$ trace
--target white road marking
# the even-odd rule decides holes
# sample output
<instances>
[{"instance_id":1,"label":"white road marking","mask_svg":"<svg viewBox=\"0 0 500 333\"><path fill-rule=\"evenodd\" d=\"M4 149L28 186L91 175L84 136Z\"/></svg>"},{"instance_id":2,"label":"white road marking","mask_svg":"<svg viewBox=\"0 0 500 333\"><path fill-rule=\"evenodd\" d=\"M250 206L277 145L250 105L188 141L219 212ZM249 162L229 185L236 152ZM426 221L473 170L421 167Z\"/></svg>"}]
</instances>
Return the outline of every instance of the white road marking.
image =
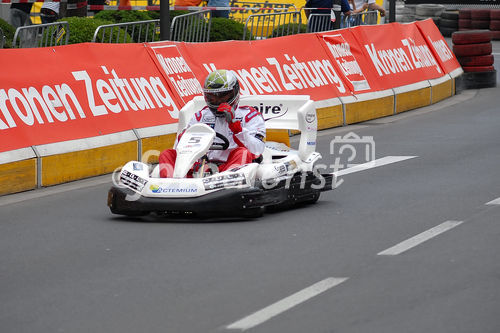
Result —
<instances>
[{"instance_id":1,"label":"white road marking","mask_svg":"<svg viewBox=\"0 0 500 333\"><path fill-rule=\"evenodd\" d=\"M386 165L402 161L418 157L419 156L387 156L385 157L361 164L348 168L334 172L333 172L337 177L352 173L358 172L385 165Z\"/></svg>"},{"instance_id":2,"label":"white road marking","mask_svg":"<svg viewBox=\"0 0 500 333\"><path fill-rule=\"evenodd\" d=\"M439 225L421 233L398 244L381 252L378 253L378 255L397 255L402 253L430 239L455 227L463 223L463 221L447 221Z\"/></svg>"},{"instance_id":3,"label":"white road marking","mask_svg":"<svg viewBox=\"0 0 500 333\"><path fill-rule=\"evenodd\" d=\"M254 327L261 324L275 316L276 316L305 301L324 292L333 287L334 287L347 280L349 278L341 278L329 277L283 299L262 309L227 326L226 329L239 330L243 331Z\"/></svg>"},{"instance_id":4,"label":"white road marking","mask_svg":"<svg viewBox=\"0 0 500 333\"><path fill-rule=\"evenodd\" d=\"M485 204L488 205L500 205L500 198L496 198L498 199L495 199Z\"/></svg>"}]
</instances>

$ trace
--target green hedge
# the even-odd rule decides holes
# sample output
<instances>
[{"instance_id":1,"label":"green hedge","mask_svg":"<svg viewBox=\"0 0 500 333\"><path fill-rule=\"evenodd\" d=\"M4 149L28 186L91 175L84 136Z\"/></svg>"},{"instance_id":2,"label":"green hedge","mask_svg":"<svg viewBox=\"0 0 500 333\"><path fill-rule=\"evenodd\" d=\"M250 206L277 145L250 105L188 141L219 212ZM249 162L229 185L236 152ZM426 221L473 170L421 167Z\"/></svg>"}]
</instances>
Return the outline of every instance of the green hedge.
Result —
<instances>
[{"instance_id":1,"label":"green hedge","mask_svg":"<svg viewBox=\"0 0 500 333\"><path fill-rule=\"evenodd\" d=\"M99 19L83 17L66 17L59 20L60 21L67 21L69 25L69 30L70 32L68 44L74 44L78 43L91 42L95 32L98 27L102 25L113 24L113 22ZM132 37L127 33L124 37L122 32L120 32L120 42L124 42L128 43L133 42ZM114 30L112 41L114 42L116 38L118 32ZM108 40L109 38L109 31L105 35L105 39Z\"/></svg>"},{"instance_id":2,"label":"green hedge","mask_svg":"<svg viewBox=\"0 0 500 333\"><path fill-rule=\"evenodd\" d=\"M124 11L108 10L104 10L97 13L93 18L106 20L111 21L114 23L120 23L140 21L160 19L160 11L142 11L134 10ZM191 13L188 11L170 11L170 19L176 16Z\"/></svg>"},{"instance_id":3,"label":"green hedge","mask_svg":"<svg viewBox=\"0 0 500 333\"><path fill-rule=\"evenodd\" d=\"M283 36L296 34L301 33L306 33L307 31L307 24L290 23L288 24L281 25L273 29L272 33L267 37L270 38Z\"/></svg>"},{"instance_id":4,"label":"green hedge","mask_svg":"<svg viewBox=\"0 0 500 333\"><path fill-rule=\"evenodd\" d=\"M245 28L245 24L226 18L212 18L211 21L212 23L210 33L210 41L240 40L244 39L243 38L243 32ZM247 36L251 35L247 30Z\"/></svg>"},{"instance_id":5,"label":"green hedge","mask_svg":"<svg viewBox=\"0 0 500 333\"><path fill-rule=\"evenodd\" d=\"M5 41L4 48L11 48L12 46L12 42L15 32L15 28L4 20L0 18L0 27L2 30L5 36Z\"/></svg>"},{"instance_id":6,"label":"green hedge","mask_svg":"<svg viewBox=\"0 0 500 333\"><path fill-rule=\"evenodd\" d=\"M151 20L153 19L148 12L143 11L131 10L104 10L97 13L94 17L94 19L97 19L109 21L112 23L121 23L130 22Z\"/></svg>"}]
</instances>

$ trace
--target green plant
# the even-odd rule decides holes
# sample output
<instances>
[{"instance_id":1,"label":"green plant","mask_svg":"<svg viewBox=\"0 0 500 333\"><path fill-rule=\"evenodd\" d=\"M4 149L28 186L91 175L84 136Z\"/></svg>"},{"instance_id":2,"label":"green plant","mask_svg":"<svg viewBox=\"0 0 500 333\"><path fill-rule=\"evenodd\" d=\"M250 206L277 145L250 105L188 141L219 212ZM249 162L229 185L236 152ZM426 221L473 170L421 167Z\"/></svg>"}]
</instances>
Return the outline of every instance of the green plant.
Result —
<instances>
[{"instance_id":1,"label":"green plant","mask_svg":"<svg viewBox=\"0 0 500 333\"><path fill-rule=\"evenodd\" d=\"M175 10L173 11L169 11L170 16L170 20L171 20L175 17L180 15L189 14L190 12L191 11L179 10ZM149 11L147 12L151 19L160 19L160 11Z\"/></svg>"},{"instance_id":2,"label":"green plant","mask_svg":"<svg viewBox=\"0 0 500 333\"><path fill-rule=\"evenodd\" d=\"M4 48L11 48L12 46L12 42L15 32L15 28L4 20L0 18L0 28L5 36L5 43ZM0 36L1 39L3 37L1 36Z\"/></svg>"},{"instance_id":3,"label":"green plant","mask_svg":"<svg viewBox=\"0 0 500 333\"><path fill-rule=\"evenodd\" d=\"M97 13L94 17L95 19L99 19L113 22L114 23L120 23L140 21L145 21L155 19L149 14L150 12L134 10L118 10L120 11L112 10L104 10Z\"/></svg>"},{"instance_id":4,"label":"green plant","mask_svg":"<svg viewBox=\"0 0 500 333\"><path fill-rule=\"evenodd\" d=\"M307 31L307 24L289 23L288 24L284 24L274 28L272 32L268 37L269 38L284 36L302 33L306 33Z\"/></svg>"},{"instance_id":5,"label":"green plant","mask_svg":"<svg viewBox=\"0 0 500 333\"><path fill-rule=\"evenodd\" d=\"M230 19L224 18L212 18L211 21L210 37L210 41L240 40L244 39L243 38L243 32L245 28L245 24ZM247 31L247 37L249 34Z\"/></svg>"},{"instance_id":6,"label":"green plant","mask_svg":"<svg viewBox=\"0 0 500 333\"><path fill-rule=\"evenodd\" d=\"M70 32L68 44L74 44L78 43L91 42L93 38L95 32L98 27L102 25L113 24L113 22L103 20L99 19L95 19L84 17L66 17L58 21L67 21L69 25L69 32ZM128 43L133 42L132 38L128 33L124 34L120 30L120 37L118 41L117 40L118 32L115 28L112 36L110 40L110 32L107 28L104 34L104 39L100 33L99 38L104 42L108 41L113 42Z\"/></svg>"}]
</instances>

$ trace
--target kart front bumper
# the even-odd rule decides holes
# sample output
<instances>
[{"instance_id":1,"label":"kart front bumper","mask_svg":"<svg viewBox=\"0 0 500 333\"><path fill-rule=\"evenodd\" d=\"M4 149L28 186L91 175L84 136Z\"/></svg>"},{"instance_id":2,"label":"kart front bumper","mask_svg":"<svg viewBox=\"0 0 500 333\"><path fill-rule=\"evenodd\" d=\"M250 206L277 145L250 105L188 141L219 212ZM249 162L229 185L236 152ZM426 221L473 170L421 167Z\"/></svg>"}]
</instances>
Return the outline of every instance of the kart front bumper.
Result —
<instances>
[{"instance_id":1,"label":"kart front bumper","mask_svg":"<svg viewBox=\"0 0 500 333\"><path fill-rule=\"evenodd\" d=\"M272 188L268 189L254 187L248 188L227 188L197 197L171 198L145 197L124 186L113 186L108 193L108 205L112 213L121 215L136 216L146 215L152 212L162 215L173 217L200 218L246 216L266 206L278 206L282 204L292 204L309 201L319 197L320 192L332 189L332 183L333 179L331 175L321 175L325 180L325 185L320 189L314 189L312 185L318 183L318 178L310 174L304 180L298 176L292 178L291 182L282 181Z\"/></svg>"}]
</instances>

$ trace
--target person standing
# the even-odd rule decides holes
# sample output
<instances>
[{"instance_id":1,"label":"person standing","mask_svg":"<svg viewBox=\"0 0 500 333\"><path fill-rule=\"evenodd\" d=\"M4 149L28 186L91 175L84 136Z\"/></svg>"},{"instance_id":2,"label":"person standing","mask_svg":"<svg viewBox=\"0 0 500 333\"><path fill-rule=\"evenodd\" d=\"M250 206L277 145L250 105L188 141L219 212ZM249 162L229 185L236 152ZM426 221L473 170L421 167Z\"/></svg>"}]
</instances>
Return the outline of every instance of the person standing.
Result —
<instances>
[{"instance_id":1,"label":"person standing","mask_svg":"<svg viewBox=\"0 0 500 333\"><path fill-rule=\"evenodd\" d=\"M60 3L58 2L54 2L50 1L52 2L44 2L41 8L40 12L41 20L42 24L51 23L55 22L59 17L59 13Z\"/></svg>"},{"instance_id":2,"label":"person standing","mask_svg":"<svg viewBox=\"0 0 500 333\"><path fill-rule=\"evenodd\" d=\"M332 14L333 0L307 0L305 4L305 14L308 19L313 19L309 18L310 14ZM321 15L320 17L316 17L315 22L310 25L314 27L314 31L310 32L317 32L331 30L335 30L334 24L330 17L325 17L325 15ZM349 4L348 0L341 0L341 11L344 15L344 21L345 17L351 15L352 10ZM342 27L343 22L339 25Z\"/></svg>"},{"instance_id":3,"label":"person standing","mask_svg":"<svg viewBox=\"0 0 500 333\"><path fill-rule=\"evenodd\" d=\"M16 28L27 25L31 25L30 14L33 5L32 1L31 3L12 3L10 7L10 24Z\"/></svg>"},{"instance_id":4,"label":"person standing","mask_svg":"<svg viewBox=\"0 0 500 333\"><path fill-rule=\"evenodd\" d=\"M229 0L208 0L207 6L210 7L229 7ZM211 13L212 17L216 17L229 18L229 10L212 10Z\"/></svg>"}]
</instances>

